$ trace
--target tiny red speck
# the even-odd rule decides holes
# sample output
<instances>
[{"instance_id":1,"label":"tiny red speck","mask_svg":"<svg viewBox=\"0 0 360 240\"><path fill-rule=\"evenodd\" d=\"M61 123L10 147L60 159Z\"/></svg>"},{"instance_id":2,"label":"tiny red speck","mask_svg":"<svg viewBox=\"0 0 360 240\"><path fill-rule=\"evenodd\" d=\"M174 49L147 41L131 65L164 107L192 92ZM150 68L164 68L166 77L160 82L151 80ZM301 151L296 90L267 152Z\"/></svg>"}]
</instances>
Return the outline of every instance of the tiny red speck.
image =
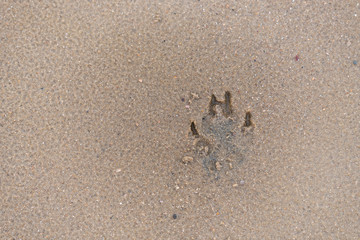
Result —
<instances>
[{"instance_id":1,"label":"tiny red speck","mask_svg":"<svg viewBox=\"0 0 360 240\"><path fill-rule=\"evenodd\" d=\"M295 57L295 61L298 61L299 59L299 55L296 55Z\"/></svg>"}]
</instances>

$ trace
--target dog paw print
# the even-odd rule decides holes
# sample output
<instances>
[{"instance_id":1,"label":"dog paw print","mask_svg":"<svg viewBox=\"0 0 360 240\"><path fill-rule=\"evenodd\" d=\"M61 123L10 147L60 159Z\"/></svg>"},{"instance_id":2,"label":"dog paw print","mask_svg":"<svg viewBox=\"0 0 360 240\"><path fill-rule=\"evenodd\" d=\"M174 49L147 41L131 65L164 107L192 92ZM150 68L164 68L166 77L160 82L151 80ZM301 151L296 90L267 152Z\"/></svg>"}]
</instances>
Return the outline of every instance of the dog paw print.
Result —
<instances>
[{"instance_id":1,"label":"dog paw print","mask_svg":"<svg viewBox=\"0 0 360 240\"><path fill-rule=\"evenodd\" d=\"M224 170L229 170L242 161L246 152L246 147L249 143L248 136L252 132L254 125L252 122L250 111L245 113L245 118L241 118L233 111L230 91L225 91L224 100L220 102L213 94L211 97L207 113L203 116L200 124L198 124L193 121L190 126L191 133L194 137L193 150L196 158L201 159L204 167L209 174L215 174L217 175Z\"/></svg>"}]
</instances>

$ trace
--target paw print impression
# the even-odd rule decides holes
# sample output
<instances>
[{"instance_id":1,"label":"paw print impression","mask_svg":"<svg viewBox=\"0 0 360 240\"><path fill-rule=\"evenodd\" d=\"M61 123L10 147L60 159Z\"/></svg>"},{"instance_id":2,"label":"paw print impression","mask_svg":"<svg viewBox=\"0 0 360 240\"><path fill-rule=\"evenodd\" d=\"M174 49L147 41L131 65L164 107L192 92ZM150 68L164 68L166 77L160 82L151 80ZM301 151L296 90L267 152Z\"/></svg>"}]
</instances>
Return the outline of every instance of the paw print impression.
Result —
<instances>
[{"instance_id":1,"label":"paw print impression","mask_svg":"<svg viewBox=\"0 0 360 240\"><path fill-rule=\"evenodd\" d=\"M243 161L246 151L246 146L249 145L249 138L255 125L252 123L251 114L248 110L245 115L245 118L239 118L236 112L233 111L231 100L231 93L227 90L224 95L224 101L219 101L214 94L211 97L207 113L203 116L200 124L196 124L195 121L191 122L190 129L194 139L193 150L196 158L201 160L205 169L209 175L214 174L218 176L223 171L231 170Z\"/></svg>"}]
</instances>

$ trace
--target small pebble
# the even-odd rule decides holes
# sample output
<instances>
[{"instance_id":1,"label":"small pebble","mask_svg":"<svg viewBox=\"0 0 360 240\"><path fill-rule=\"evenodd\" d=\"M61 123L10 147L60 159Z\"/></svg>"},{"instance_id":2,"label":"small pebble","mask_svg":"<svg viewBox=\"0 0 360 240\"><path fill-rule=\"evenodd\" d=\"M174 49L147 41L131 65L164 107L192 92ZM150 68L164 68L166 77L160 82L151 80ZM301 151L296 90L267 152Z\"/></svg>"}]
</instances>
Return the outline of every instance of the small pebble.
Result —
<instances>
[{"instance_id":1,"label":"small pebble","mask_svg":"<svg viewBox=\"0 0 360 240\"><path fill-rule=\"evenodd\" d=\"M206 155L208 155L209 151L209 147L207 146L205 146L204 149Z\"/></svg>"},{"instance_id":2,"label":"small pebble","mask_svg":"<svg viewBox=\"0 0 360 240\"><path fill-rule=\"evenodd\" d=\"M191 163L193 161L193 157L188 156L184 156L182 159L182 162L186 164L189 163Z\"/></svg>"},{"instance_id":3,"label":"small pebble","mask_svg":"<svg viewBox=\"0 0 360 240\"><path fill-rule=\"evenodd\" d=\"M191 94L192 98L196 100L199 99L199 95L196 93L191 92Z\"/></svg>"},{"instance_id":4,"label":"small pebble","mask_svg":"<svg viewBox=\"0 0 360 240\"><path fill-rule=\"evenodd\" d=\"M353 62L354 65L357 65L357 61L355 59Z\"/></svg>"},{"instance_id":5,"label":"small pebble","mask_svg":"<svg viewBox=\"0 0 360 240\"><path fill-rule=\"evenodd\" d=\"M172 215L173 219L177 219L177 214L174 214Z\"/></svg>"},{"instance_id":6,"label":"small pebble","mask_svg":"<svg viewBox=\"0 0 360 240\"><path fill-rule=\"evenodd\" d=\"M216 168L219 172L221 170L221 166L222 167L220 162L216 162L215 166L216 164Z\"/></svg>"}]
</instances>

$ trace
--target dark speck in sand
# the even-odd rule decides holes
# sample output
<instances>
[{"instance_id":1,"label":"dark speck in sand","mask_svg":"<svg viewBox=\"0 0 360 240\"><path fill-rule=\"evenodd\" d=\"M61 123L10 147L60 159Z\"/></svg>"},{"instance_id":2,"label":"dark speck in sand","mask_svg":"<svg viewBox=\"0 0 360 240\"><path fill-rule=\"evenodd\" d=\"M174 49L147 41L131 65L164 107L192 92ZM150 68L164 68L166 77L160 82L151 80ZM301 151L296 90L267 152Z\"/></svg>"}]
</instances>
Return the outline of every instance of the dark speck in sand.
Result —
<instances>
[{"instance_id":1,"label":"dark speck in sand","mask_svg":"<svg viewBox=\"0 0 360 240\"><path fill-rule=\"evenodd\" d=\"M173 219L177 219L177 214L173 214L172 217Z\"/></svg>"},{"instance_id":2,"label":"dark speck in sand","mask_svg":"<svg viewBox=\"0 0 360 240\"><path fill-rule=\"evenodd\" d=\"M355 59L353 62L354 65L357 65L357 61Z\"/></svg>"}]
</instances>

